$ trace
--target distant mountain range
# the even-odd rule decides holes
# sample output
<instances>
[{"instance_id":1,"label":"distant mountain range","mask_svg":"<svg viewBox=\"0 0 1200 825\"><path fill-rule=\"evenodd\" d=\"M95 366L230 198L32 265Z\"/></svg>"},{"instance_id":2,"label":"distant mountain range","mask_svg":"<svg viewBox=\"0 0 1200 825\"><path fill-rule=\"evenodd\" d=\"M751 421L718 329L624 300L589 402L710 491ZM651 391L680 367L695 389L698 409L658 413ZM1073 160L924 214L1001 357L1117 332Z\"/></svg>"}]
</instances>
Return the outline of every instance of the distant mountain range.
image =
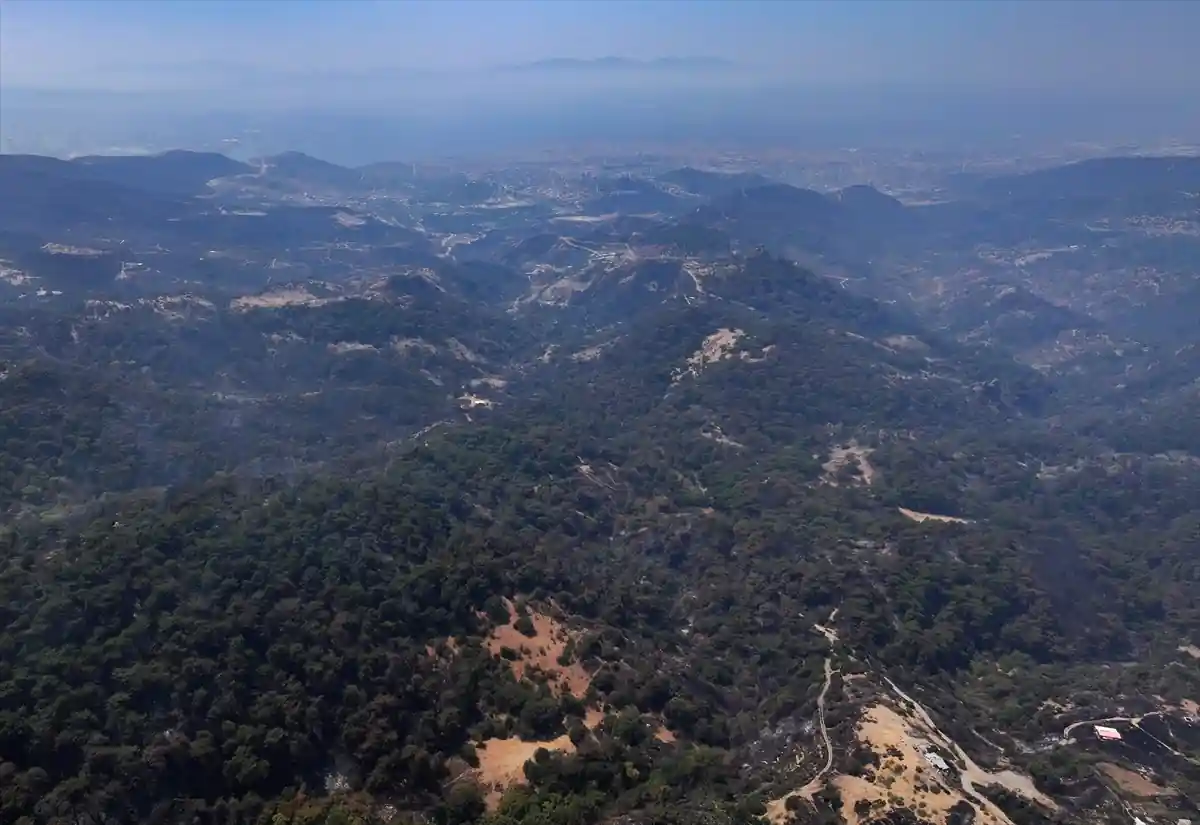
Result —
<instances>
[{"instance_id":1,"label":"distant mountain range","mask_svg":"<svg viewBox=\"0 0 1200 825\"><path fill-rule=\"evenodd\" d=\"M642 60L611 56L591 59L565 58L550 58L532 62L505 66L508 71L568 71L661 70L710 70L735 68L738 64L722 58L707 56L674 56L662 57L649 60Z\"/></svg>"}]
</instances>

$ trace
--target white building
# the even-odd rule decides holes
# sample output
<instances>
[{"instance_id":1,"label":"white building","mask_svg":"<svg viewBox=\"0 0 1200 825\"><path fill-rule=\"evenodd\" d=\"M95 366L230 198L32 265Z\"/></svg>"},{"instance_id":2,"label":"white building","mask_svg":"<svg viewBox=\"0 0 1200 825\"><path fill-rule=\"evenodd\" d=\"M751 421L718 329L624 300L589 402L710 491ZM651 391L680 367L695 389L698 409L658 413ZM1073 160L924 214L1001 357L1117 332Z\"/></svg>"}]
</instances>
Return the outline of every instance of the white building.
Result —
<instances>
[{"instance_id":1,"label":"white building","mask_svg":"<svg viewBox=\"0 0 1200 825\"><path fill-rule=\"evenodd\" d=\"M931 751L926 751L923 755L927 762L936 769L942 772L949 772L949 766L939 754Z\"/></svg>"}]
</instances>

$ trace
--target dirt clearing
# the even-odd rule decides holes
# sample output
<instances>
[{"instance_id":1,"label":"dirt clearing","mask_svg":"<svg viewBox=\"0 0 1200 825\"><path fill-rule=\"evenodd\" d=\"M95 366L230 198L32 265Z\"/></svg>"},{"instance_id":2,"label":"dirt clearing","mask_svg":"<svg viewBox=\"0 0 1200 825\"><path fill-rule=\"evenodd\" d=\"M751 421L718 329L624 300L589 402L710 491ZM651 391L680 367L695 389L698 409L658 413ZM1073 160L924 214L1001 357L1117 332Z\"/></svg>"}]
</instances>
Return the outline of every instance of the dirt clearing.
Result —
<instances>
[{"instance_id":1,"label":"dirt clearing","mask_svg":"<svg viewBox=\"0 0 1200 825\"><path fill-rule=\"evenodd\" d=\"M233 300L230 305L232 309L245 311L254 308L276 308L295 305L310 306L319 306L329 302L329 299L323 299L311 294L306 288L283 289L257 295L249 295L240 297Z\"/></svg>"},{"instance_id":2,"label":"dirt clearing","mask_svg":"<svg viewBox=\"0 0 1200 825\"><path fill-rule=\"evenodd\" d=\"M490 409L495 406L495 402L472 393L465 393L457 398L462 408L467 409L472 409L480 407Z\"/></svg>"},{"instance_id":3,"label":"dirt clearing","mask_svg":"<svg viewBox=\"0 0 1200 825\"><path fill-rule=\"evenodd\" d=\"M877 477L878 473L868 459L874 448L863 447L853 440L847 444L831 448L829 458L822 466L825 472L822 481L833 486L839 486L838 475L841 470L853 461L857 461L857 471L853 479L855 483L862 483L868 486L872 485Z\"/></svg>"},{"instance_id":4,"label":"dirt clearing","mask_svg":"<svg viewBox=\"0 0 1200 825\"><path fill-rule=\"evenodd\" d=\"M745 333L739 329L721 328L704 339L700 348L687 359L688 367L676 371L674 378L676 383L688 375L697 376L709 365L731 357L738 342Z\"/></svg>"},{"instance_id":5,"label":"dirt clearing","mask_svg":"<svg viewBox=\"0 0 1200 825\"><path fill-rule=\"evenodd\" d=\"M504 790L525 781L524 766L540 748L567 753L573 753L575 748L568 736L564 735L552 740L540 741L523 741L515 738L503 739L487 739L480 743L476 750L480 765L476 774L478 782L485 792L485 801L489 810L495 810L501 800Z\"/></svg>"},{"instance_id":6,"label":"dirt clearing","mask_svg":"<svg viewBox=\"0 0 1200 825\"><path fill-rule=\"evenodd\" d=\"M842 813L848 825L859 825L861 820L855 809L857 803L865 801L873 806L866 819L873 819L886 810L907 806L925 820L943 821L955 803L969 800L960 792L927 761L919 746L925 744L896 711L884 704L867 709L856 728L856 739L881 757L879 765L862 776L837 775L832 781L843 799ZM790 794L768 804L768 817L772 823L783 823L788 819L787 799L797 794ZM987 810L977 811L977 821L982 825L1008 825L1007 820L999 818Z\"/></svg>"},{"instance_id":7,"label":"dirt clearing","mask_svg":"<svg viewBox=\"0 0 1200 825\"><path fill-rule=\"evenodd\" d=\"M933 521L947 523L970 524L971 520L961 518L916 511L901 507L897 510L903 515L911 520L918 522Z\"/></svg>"},{"instance_id":8,"label":"dirt clearing","mask_svg":"<svg viewBox=\"0 0 1200 825\"><path fill-rule=\"evenodd\" d=\"M1036 789L1028 777L1006 770L991 773L979 768L957 745L938 730L923 708L885 679L886 683L912 708L902 713L890 704L879 703L864 710L856 728L856 740L878 756L879 762L858 776L839 775L830 780L843 799L842 813L848 825L858 825L878 818L887 811L906 807L926 821L945 821L955 804L966 802L975 810L975 822L979 825L1013 825L1012 821L994 804L979 794L976 788L989 784L997 784L1054 810L1055 803ZM796 796L809 796L820 788L815 782L768 804L768 819L779 825L788 819L787 800ZM861 814L855 810L858 803L866 803L870 810Z\"/></svg>"},{"instance_id":9,"label":"dirt clearing","mask_svg":"<svg viewBox=\"0 0 1200 825\"><path fill-rule=\"evenodd\" d=\"M911 350L909 351L925 352L929 350L929 346L924 342L915 336L906 334L889 336L883 339L883 343L889 348Z\"/></svg>"},{"instance_id":10,"label":"dirt clearing","mask_svg":"<svg viewBox=\"0 0 1200 825\"><path fill-rule=\"evenodd\" d=\"M487 646L490 652L498 656L505 647L519 654L518 658L510 662L514 676L519 680L532 670L546 674L552 682L578 698L583 698L591 682L591 675L577 662L567 665L559 664L559 658L565 658L567 644L577 636L552 616L529 609L527 614L535 633L532 638L521 633L516 627L516 608L512 601L506 599L505 604L510 616L509 623L496 627L487 639Z\"/></svg>"},{"instance_id":11,"label":"dirt clearing","mask_svg":"<svg viewBox=\"0 0 1200 825\"><path fill-rule=\"evenodd\" d=\"M861 799L891 807L889 800L914 810L923 818L944 820L951 807L961 801L971 802L931 765L922 751L928 745L894 709L881 705L868 710L861 721L857 732L859 741L884 757L872 780L861 777L841 776L834 782L842 794L850 825L857 825L857 817L853 814L854 804ZM989 809L977 810L978 821L983 825L997 825L1005 821Z\"/></svg>"},{"instance_id":12,"label":"dirt clearing","mask_svg":"<svg viewBox=\"0 0 1200 825\"><path fill-rule=\"evenodd\" d=\"M1122 790L1141 798L1152 798L1177 793L1173 790L1159 785L1137 773L1112 763L1099 763L1098 768Z\"/></svg>"},{"instance_id":13,"label":"dirt clearing","mask_svg":"<svg viewBox=\"0 0 1200 825\"><path fill-rule=\"evenodd\" d=\"M332 342L326 346L331 353L338 354L344 354L356 352L377 352L378 348L373 345L360 342L348 341Z\"/></svg>"}]
</instances>

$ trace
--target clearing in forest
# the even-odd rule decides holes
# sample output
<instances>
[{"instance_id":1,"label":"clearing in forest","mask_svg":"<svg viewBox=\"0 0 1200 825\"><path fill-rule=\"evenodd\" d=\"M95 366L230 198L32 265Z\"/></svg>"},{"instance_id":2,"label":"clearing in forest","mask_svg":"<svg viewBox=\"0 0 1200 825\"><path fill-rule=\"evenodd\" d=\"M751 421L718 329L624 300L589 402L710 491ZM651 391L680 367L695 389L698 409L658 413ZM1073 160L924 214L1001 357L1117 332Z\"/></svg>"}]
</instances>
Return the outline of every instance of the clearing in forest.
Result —
<instances>
[{"instance_id":1,"label":"clearing in forest","mask_svg":"<svg viewBox=\"0 0 1200 825\"><path fill-rule=\"evenodd\" d=\"M473 409L479 407L490 409L495 406L495 402L469 392L467 392L457 398L459 402L460 407L464 409Z\"/></svg>"},{"instance_id":2,"label":"clearing in forest","mask_svg":"<svg viewBox=\"0 0 1200 825\"><path fill-rule=\"evenodd\" d=\"M252 308L275 308L294 305L309 306L319 306L330 301L313 295L305 287L281 289L257 295L248 295L234 299L231 303L231 308L235 310L248 310Z\"/></svg>"},{"instance_id":3,"label":"clearing in forest","mask_svg":"<svg viewBox=\"0 0 1200 825\"><path fill-rule=\"evenodd\" d=\"M480 765L476 775L479 784L485 792L485 801L489 810L495 810L507 788L525 782L524 766L540 748L568 753L574 752L575 746L566 734L552 740L540 741L523 741L517 738L483 740L476 751Z\"/></svg>"},{"instance_id":4,"label":"clearing in forest","mask_svg":"<svg viewBox=\"0 0 1200 825\"><path fill-rule=\"evenodd\" d=\"M895 710L883 704L867 709L856 730L857 739L881 757L873 773L869 771L862 776L839 775L833 782L843 800L843 812L849 825L856 825L884 810L900 807L911 808L922 820L945 821L951 808L959 802L971 802L927 761L919 746L925 744ZM1006 820L998 819L989 809L977 810L977 821L982 825L1000 825ZM862 800L872 805L874 810L866 817L861 817L856 808Z\"/></svg>"},{"instance_id":5,"label":"clearing in forest","mask_svg":"<svg viewBox=\"0 0 1200 825\"><path fill-rule=\"evenodd\" d=\"M961 518L935 514L907 509L908 508L898 507L899 512L906 517L916 522L933 521L948 523L971 524L971 520Z\"/></svg>"},{"instance_id":6,"label":"clearing in forest","mask_svg":"<svg viewBox=\"0 0 1200 825\"><path fill-rule=\"evenodd\" d=\"M858 475L856 481L860 481L869 486L876 480L877 471L868 459L874 448L860 446L856 441L852 440L848 444L831 448L829 458L822 466L825 472L822 481L833 486L838 486L838 474L841 469L849 464L851 460L856 460L858 465Z\"/></svg>"},{"instance_id":7,"label":"clearing in forest","mask_svg":"<svg viewBox=\"0 0 1200 825\"><path fill-rule=\"evenodd\" d=\"M834 782L842 797L848 825L859 825L860 817L855 809L859 802L865 800L877 809L908 807L924 819L944 822L952 806L964 801L976 808L976 821L983 825L1008 825L1009 821L993 804L981 805L978 799L970 799L959 789L954 786L951 779L929 763L925 755L930 743L895 710L885 705L876 705L868 710L860 721L856 734L859 741L882 758L874 773L861 776L839 776Z\"/></svg>"},{"instance_id":8,"label":"clearing in forest","mask_svg":"<svg viewBox=\"0 0 1200 825\"><path fill-rule=\"evenodd\" d=\"M739 329L722 328L704 338L700 348L687 359L687 368L676 372L674 379L676 383L688 374L696 376L708 365L731 357L739 340L745 333Z\"/></svg>"},{"instance_id":9,"label":"clearing in forest","mask_svg":"<svg viewBox=\"0 0 1200 825\"><path fill-rule=\"evenodd\" d=\"M960 749L935 728L929 728L927 718L918 705L916 717L904 717L890 705L880 703L866 709L856 728L856 740L877 755L880 761L859 776L839 775L830 780L843 801L842 812L848 825L858 825L877 818L882 812L907 807L923 820L945 821L954 805L965 802L975 810L975 822L979 825L1013 825L1012 821L995 805L978 794L977 787L988 784L998 784L1033 801L1053 807L1053 802L1035 789L1026 777L1010 771L986 772L967 759L958 776L934 766L928 754L935 754L935 747L943 759L948 752L960 759L965 759ZM768 804L768 819L779 825L787 820L786 802L794 793Z\"/></svg>"},{"instance_id":10,"label":"clearing in forest","mask_svg":"<svg viewBox=\"0 0 1200 825\"><path fill-rule=\"evenodd\" d=\"M493 655L500 656L505 648L517 652L518 658L509 662L514 676L519 680L535 670L549 677L551 683L579 698L585 695L591 681L591 675L577 662L567 665L559 663L560 657L565 658L567 644L577 636L555 618L547 614L527 608L526 614L535 633L532 638L517 630L518 612L514 603L506 598L504 602L509 618L508 622L495 628L486 640L486 646ZM478 782L485 792L485 800L489 810L495 810L507 788L525 781L524 766L540 748L567 753L573 753L575 748L569 737L564 735L551 740L525 741L515 737L506 739L491 738L481 741L476 751L481 765L475 773ZM584 722L592 730L605 719L602 711L589 707Z\"/></svg>"},{"instance_id":11,"label":"clearing in forest","mask_svg":"<svg viewBox=\"0 0 1200 825\"><path fill-rule=\"evenodd\" d=\"M516 627L516 608L511 600L505 599L504 603L509 613L510 621L495 628L487 639L487 648L496 656L506 647L518 653L518 658L510 662L514 676L518 679L523 678L532 668L546 674L552 682L578 698L583 698L591 682L591 676L577 661L567 665L560 664L559 659L564 656L568 642L572 641L576 635L552 616L530 609L526 611L536 635L532 637L522 634Z\"/></svg>"},{"instance_id":12,"label":"clearing in forest","mask_svg":"<svg viewBox=\"0 0 1200 825\"><path fill-rule=\"evenodd\" d=\"M1153 798L1168 795L1174 795L1177 791L1159 785L1137 773L1112 763L1099 763L1098 768L1122 790L1139 798Z\"/></svg>"}]
</instances>

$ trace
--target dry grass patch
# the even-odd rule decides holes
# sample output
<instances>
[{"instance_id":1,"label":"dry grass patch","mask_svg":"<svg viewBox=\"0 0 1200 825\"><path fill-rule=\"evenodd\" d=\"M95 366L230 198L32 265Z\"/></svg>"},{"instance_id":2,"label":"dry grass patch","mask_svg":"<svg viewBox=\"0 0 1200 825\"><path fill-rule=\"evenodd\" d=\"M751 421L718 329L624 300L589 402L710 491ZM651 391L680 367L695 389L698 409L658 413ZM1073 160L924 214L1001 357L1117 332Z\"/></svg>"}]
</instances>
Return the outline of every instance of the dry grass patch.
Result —
<instances>
[{"instance_id":1,"label":"dry grass patch","mask_svg":"<svg viewBox=\"0 0 1200 825\"><path fill-rule=\"evenodd\" d=\"M527 614L535 633L533 637L526 636L516 628L516 608L511 600L504 599L510 618L508 623L497 626L485 642L491 653L498 656L504 648L518 652L518 658L510 662L514 676L520 680L533 670L545 674L551 682L578 698L583 698L591 682L592 676L577 662L566 665L560 664L560 658L565 660L567 644L575 640L577 635L552 616L530 609Z\"/></svg>"},{"instance_id":2,"label":"dry grass patch","mask_svg":"<svg viewBox=\"0 0 1200 825\"><path fill-rule=\"evenodd\" d=\"M902 349L920 352L925 352L929 350L929 346L914 335L902 334L887 337L883 339L883 343L888 347L894 349Z\"/></svg>"},{"instance_id":3,"label":"dry grass patch","mask_svg":"<svg viewBox=\"0 0 1200 825\"><path fill-rule=\"evenodd\" d=\"M523 741L515 738L505 739L486 739L476 748L480 766L475 774L478 782L485 792L485 801L489 810L495 810L499 803L505 790L525 781L524 766L542 748L571 754L576 748L566 734L552 740L540 741Z\"/></svg>"},{"instance_id":4,"label":"dry grass patch","mask_svg":"<svg viewBox=\"0 0 1200 825\"><path fill-rule=\"evenodd\" d=\"M378 352L377 348L373 345L360 342L348 341L341 341L328 344L326 349L335 354L346 354L356 352Z\"/></svg>"},{"instance_id":5,"label":"dry grass patch","mask_svg":"<svg viewBox=\"0 0 1200 825\"><path fill-rule=\"evenodd\" d=\"M977 825L1012 825L1011 820L994 804L966 792L955 777L944 774L929 763L924 753L935 744L944 751L948 746L940 732L927 730L920 722L903 716L889 705L878 704L866 709L856 728L856 738L860 743L881 756L879 764L861 776L839 775L831 780L843 799L842 813L848 825L859 825L887 810L905 807L917 813L922 820L945 821L953 805L964 801L975 808ZM788 820L787 801L793 797L809 795L817 790L811 784L768 803L768 818L778 825ZM985 777L1018 792L1022 792L1015 775L1005 771ZM855 810L855 805L863 800L872 806L870 814L861 818ZM976 783L985 778L972 769L973 779Z\"/></svg>"},{"instance_id":6,"label":"dry grass patch","mask_svg":"<svg viewBox=\"0 0 1200 825\"><path fill-rule=\"evenodd\" d=\"M957 802L966 801L977 809L977 821L982 825L1001 825L1006 819L970 800L927 762L920 748L926 741L892 708L882 705L869 708L860 721L856 733L860 742L881 754L900 754L884 757L873 778L839 776L833 782L843 796L848 825L858 825L858 818L854 811L855 804L862 799L888 808L902 806L919 812L925 820L944 821L950 810Z\"/></svg>"},{"instance_id":7,"label":"dry grass patch","mask_svg":"<svg viewBox=\"0 0 1200 825\"><path fill-rule=\"evenodd\" d=\"M700 348L687 359L687 367L677 371L673 379L676 383L681 380L687 375L698 376L702 370L709 365L731 357L738 342L745 333L739 329L721 328L704 339Z\"/></svg>"},{"instance_id":8,"label":"dry grass patch","mask_svg":"<svg viewBox=\"0 0 1200 825\"><path fill-rule=\"evenodd\" d=\"M233 300L230 305L234 310L248 310L254 308L276 308L293 305L318 306L329 302L328 299L323 299L313 295L306 288L296 288L282 289L257 295L249 295L240 297Z\"/></svg>"},{"instance_id":9,"label":"dry grass patch","mask_svg":"<svg viewBox=\"0 0 1200 825\"><path fill-rule=\"evenodd\" d=\"M916 511L901 507L897 510L903 515L911 520L918 522L933 521L947 523L970 524L971 520L961 518Z\"/></svg>"},{"instance_id":10,"label":"dry grass patch","mask_svg":"<svg viewBox=\"0 0 1200 825\"><path fill-rule=\"evenodd\" d=\"M1176 791L1159 785L1137 773L1112 763L1099 763L1098 768L1122 790L1140 798L1152 798L1167 795L1174 795Z\"/></svg>"}]
</instances>

